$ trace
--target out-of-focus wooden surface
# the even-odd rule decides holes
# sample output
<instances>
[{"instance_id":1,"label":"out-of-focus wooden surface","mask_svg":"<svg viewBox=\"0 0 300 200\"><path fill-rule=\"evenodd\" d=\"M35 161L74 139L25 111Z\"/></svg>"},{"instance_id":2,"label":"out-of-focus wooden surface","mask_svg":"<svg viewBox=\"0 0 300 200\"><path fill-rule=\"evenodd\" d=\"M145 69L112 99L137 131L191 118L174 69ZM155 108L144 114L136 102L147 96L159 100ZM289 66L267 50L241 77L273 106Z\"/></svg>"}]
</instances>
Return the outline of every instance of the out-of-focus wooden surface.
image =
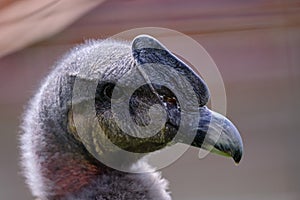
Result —
<instances>
[{"instance_id":1,"label":"out-of-focus wooden surface","mask_svg":"<svg viewBox=\"0 0 300 200\"><path fill-rule=\"evenodd\" d=\"M0 3L0 57L23 48L35 42L51 36L56 33L61 31L67 26L71 24L87 12L104 1L105 0L42 0L44 1L34 0L21 1L15 0L2 0Z\"/></svg>"},{"instance_id":2,"label":"out-of-focus wooden surface","mask_svg":"<svg viewBox=\"0 0 300 200\"><path fill-rule=\"evenodd\" d=\"M262 199L267 200L300 200L300 158L298 154L300 137L299 131L300 91L300 5L299 1L279 1L257 0L245 2L235 0L225 1L221 0L215 1L170 1L148 0L142 1L134 0L128 1L116 0L107 1L61 32L52 37L37 43L20 51L8 55L0 59L0 125L1 129L0 142L0 199L32 199L19 173L17 140L21 113L25 104L37 88L42 79L50 70L53 63L66 51L75 44L89 38L105 38L125 30L137 27L152 26L166 27L180 31L192 37L205 47L217 65L223 77L227 94L228 117L237 125L243 137L245 145L245 156L239 166L234 166L233 161L217 156L211 155L200 161L197 156L198 150L192 149L172 165L162 170L163 174L169 181L174 200L186 199L191 200L203 199L242 200Z\"/></svg>"}]
</instances>

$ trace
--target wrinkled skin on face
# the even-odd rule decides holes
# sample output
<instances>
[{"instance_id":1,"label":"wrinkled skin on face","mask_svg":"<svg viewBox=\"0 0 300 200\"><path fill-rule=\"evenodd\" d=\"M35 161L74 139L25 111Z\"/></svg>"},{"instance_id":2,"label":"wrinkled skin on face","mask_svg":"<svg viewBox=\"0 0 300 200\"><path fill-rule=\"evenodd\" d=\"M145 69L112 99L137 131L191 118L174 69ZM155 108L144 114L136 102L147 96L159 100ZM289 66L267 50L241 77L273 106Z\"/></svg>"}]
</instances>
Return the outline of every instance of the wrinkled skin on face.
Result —
<instances>
[{"instance_id":1,"label":"wrinkled skin on face","mask_svg":"<svg viewBox=\"0 0 300 200\"><path fill-rule=\"evenodd\" d=\"M143 138L137 137L124 133L117 124L115 119L111 110L111 105L112 91L114 88L114 84L110 83L103 83L98 85L96 98L95 100L95 104L100 123L105 130L105 134L109 135L112 142L119 147L130 152L141 153L149 153L160 149L169 144L177 133L180 122L180 106L175 96L169 89L163 86L153 85L156 93L153 93L148 85L144 85L134 92L129 102L129 109L130 115L137 126L145 127L150 124L151 119L149 115L149 111L152 106L156 104L160 104L164 107L167 114L167 120L164 127L158 132L152 136ZM132 133L137 130L132 129ZM116 137L112 137L113 134ZM121 99L121 94L119 94Z\"/></svg>"},{"instance_id":2,"label":"wrinkled skin on face","mask_svg":"<svg viewBox=\"0 0 300 200\"><path fill-rule=\"evenodd\" d=\"M123 41L108 40L102 41L90 41L83 45L76 47L64 56L56 65L52 71L46 78L39 90L33 98L24 116L21 153L25 176L34 196L40 199L170 199L167 189L167 183L141 158L147 154L177 143L183 143L214 152L218 154L232 157L236 163L240 161L243 151L242 140L235 126L225 117L206 108L209 97L209 91L203 80L188 66L176 57L155 39L149 36L139 35L130 43Z\"/></svg>"},{"instance_id":3,"label":"wrinkled skin on face","mask_svg":"<svg viewBox=\"0 0 300 200\"><path fill-rule=\"evenodd\" d=\"M89 111L85 111L86 113L82 119L81 125L85 126L89 125L91 134L81 136L80 139L87 144L89 150L101 156L117 153L119 148L130 152L139 153L147 153L156 151L178 142L189 144L196 147L206 149L218 154L232 157L238 163L242 157L243 147L240 135L235 127L228 119L221 115L210 110L205 106L209 98L209 92L207 87L203 80L188 66L176 57L157 41L149 36L138 36L132 43L132 52L133 60L130 64L131 68L122 70L123 76L117 79L112 79L108 76L103 80L97 80L95 92L95 99L90 99L94 106L96 114L96 118L89 114ZM152 123L160 123L163 121L160 128L151 133L144 131ZM137 71L138 76L119 81L125 77L129 77L133 74L133 70ZM134 87L134 82L139 82L139 79L144 79L144 84ZM99 126L90 125L89 120L94 125L96 120ZM192 94L197 101L192 102ZM159 74L162 69L168 72ZM153 106L158 106L160 109L153 109ZM123 128L118 121L123 121ZM165 67L156 69L157 65ZM168 83L167 85L159 84L162 82ZM84 110L86 106L78 106ZM183 76L187 83L181 80ZM161 118L161 113L163 113L164 118ZM111 142L107 144L107 138ZM194 105L186 108L189 104ZM181 117L184 112L185 118ZM180 136L175 138L179 132ZM155 80L150 78L155 76Z\"/></svg>"}]
</instances>

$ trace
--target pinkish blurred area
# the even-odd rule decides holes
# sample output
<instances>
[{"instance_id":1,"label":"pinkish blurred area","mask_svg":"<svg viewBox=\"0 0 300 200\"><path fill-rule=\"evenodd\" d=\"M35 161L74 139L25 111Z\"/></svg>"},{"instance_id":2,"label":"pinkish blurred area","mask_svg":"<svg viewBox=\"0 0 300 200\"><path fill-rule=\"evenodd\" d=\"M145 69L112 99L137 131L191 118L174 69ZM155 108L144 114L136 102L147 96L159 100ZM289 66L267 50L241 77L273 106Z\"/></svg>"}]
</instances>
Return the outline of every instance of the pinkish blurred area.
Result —
<instances>
[{"instance_id":1,"label":"pinkish blurred area","mask_svg":"<svg viewBox=\"0 0 300 200\"><path fill-rule=\"evenodd\" d=\"M300 89L300 2L296 0L255 0L251 1L225 0L212 1L206 0L175 1L143 0L85 1L81 0L41 1L34 0L26 1L0 1L0 125L1 129L0 140L0 199L19 199L28 200L33 199L20 174L18 140L19 125L24 107L51 67L69 48L90 38L105 38L131 28L152 26L170 28L186 34L198 41L208 52L216 63L223 77L227 95L227 116L238 126L244 141L245 155L240 165L236 167L232 161L222 157L210 155L201 161L197 156L198 150L192 148L173 164L163 170L163 174L170 182L173 200L196 200L200 199L211 200L300 200L300 161L299 150L300 134L299 129Z\"/></svg>"}]
</instances>

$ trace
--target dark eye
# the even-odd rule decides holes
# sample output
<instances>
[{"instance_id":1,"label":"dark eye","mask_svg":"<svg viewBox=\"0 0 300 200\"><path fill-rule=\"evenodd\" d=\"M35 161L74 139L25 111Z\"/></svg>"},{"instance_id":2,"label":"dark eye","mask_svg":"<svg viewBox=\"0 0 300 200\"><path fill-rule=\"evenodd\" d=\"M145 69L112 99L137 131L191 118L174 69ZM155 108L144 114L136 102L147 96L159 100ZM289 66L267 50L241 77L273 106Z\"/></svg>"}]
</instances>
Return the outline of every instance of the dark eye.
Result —
<instances>
[{"instance_id":1,"label":"dark eye","mask_svg":"<svg viewBox=\"0 0 300 200\"><path fill-rule=\"evenodd\" d=\"M163 95L162 97L161 95L162 100L165 105L166 106L170 106L174 107L177 106L177 101L175 97Z\"/></svg>"},{"instance_id":2,"label":"dark eye","mask_svg":"<svg viewBox=\"0 0 300 200\"><path fill-rule=\"evenodd\" d=\"M162 101L166 107L171 108L175 108L180 110L180 107L176 97L174 96L161 95L161 97L160 95Z\"/></svg>"},{"instance_id":3,"label":"dark eye","mask_svg":"<svg viewBox=\"0 0 300 200\"><path fill-rule=\"evenodd\" d=\"M171 104L176 105L177 103L177 101L175 97L168 97L164 96L163 101L168 103Z\"/></svg>"},{"instance_id":4,"label":"dark eye","mask_svg":"<svg viewBox=\"0 0 300 200\"><path fill-rule=\"evenodd\" d=\"M153 84L154 87L159 95L161 103L163 103L165 107L167 107L169 109L176 109L180 110L180 105L176 96L170 89L164 86L156 84Z\"/></svg>"}]
</instances>

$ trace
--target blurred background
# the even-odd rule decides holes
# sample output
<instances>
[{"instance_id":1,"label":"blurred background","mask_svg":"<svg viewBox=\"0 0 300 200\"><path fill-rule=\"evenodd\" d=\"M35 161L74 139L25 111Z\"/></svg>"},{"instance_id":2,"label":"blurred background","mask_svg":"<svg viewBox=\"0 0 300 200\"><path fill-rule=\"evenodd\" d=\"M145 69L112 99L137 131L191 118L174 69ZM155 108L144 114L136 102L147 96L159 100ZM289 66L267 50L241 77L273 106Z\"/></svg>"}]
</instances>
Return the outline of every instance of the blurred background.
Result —
<instances>
[{"instance_id":1,"label":"blurred background","mask_svg":"<svg viewBox=\"0 0 300 200\"><path fill-rule=\"evenodd\" d=\"M83 0L47 0L43 1L33 0L22 1L2 0L0 4L0 162L0 200L28 200L33 199L20 173L18 140L21 117L25 106L53 65L69 48L90 38L105 38L132 28L152 26L170 28L186 34L199 42L209 53L217 65L224 80L227 96L227 115L238 127L244 140L245 154L241 163L236 167L231 160L211 154L202 160L198 160L198 149L191 148L176 162L162 170L163 176L169 179L173 200L219 200L261 200L300 200L300 157L298 153L300 146L299 118L300 104L300 2L291 0L255 0L251 1L223 0L212 1L206 0L188 0L184 1L164 0L113 0L109 1Z\"/></svg>"}]
</instances>

